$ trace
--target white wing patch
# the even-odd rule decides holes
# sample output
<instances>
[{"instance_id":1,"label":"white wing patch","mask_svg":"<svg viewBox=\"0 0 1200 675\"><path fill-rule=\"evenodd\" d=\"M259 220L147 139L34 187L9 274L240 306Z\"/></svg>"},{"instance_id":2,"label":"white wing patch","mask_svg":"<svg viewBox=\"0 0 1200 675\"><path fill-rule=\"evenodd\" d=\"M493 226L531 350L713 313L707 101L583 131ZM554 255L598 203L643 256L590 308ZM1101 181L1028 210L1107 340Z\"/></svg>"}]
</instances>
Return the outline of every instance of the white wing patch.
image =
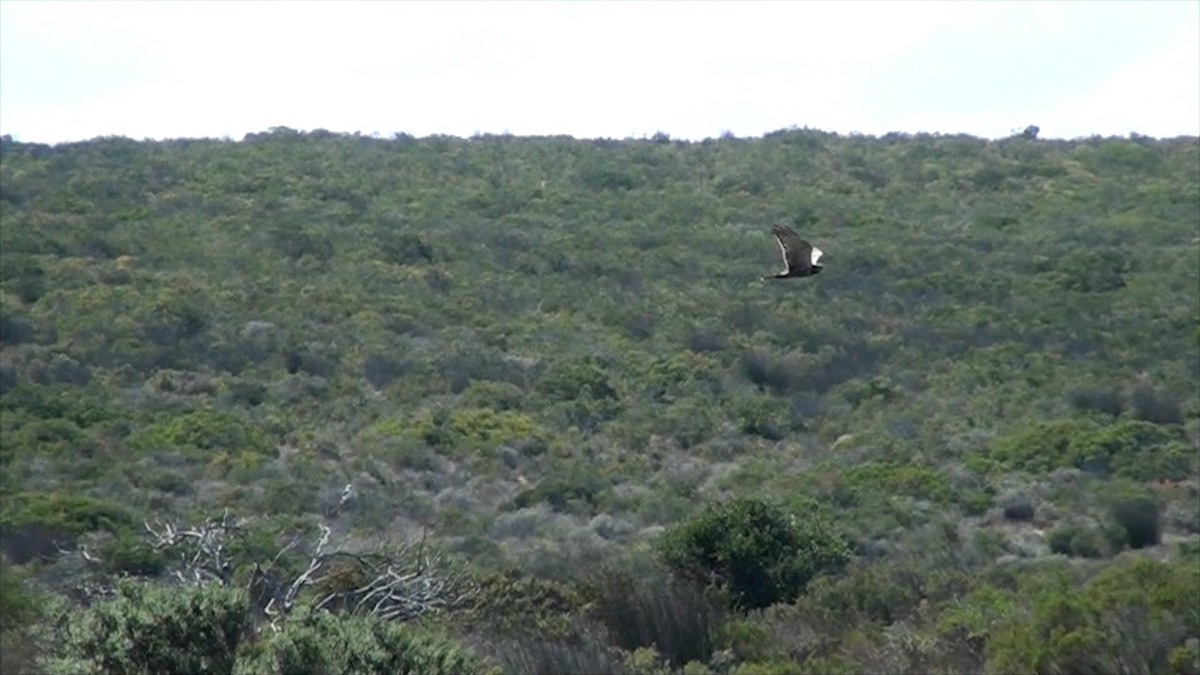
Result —
<instances>
[{"instance_id":1,"label":"white wing patch","mask_svg":"<svg viewBox=\"0 0 1200 675\"><path fill-rule=\"evenodd\" d=\"M811 253L811 264L815 266L823 254L823 252L818 248L814 246Z\"/></svg>"}]
</instances>

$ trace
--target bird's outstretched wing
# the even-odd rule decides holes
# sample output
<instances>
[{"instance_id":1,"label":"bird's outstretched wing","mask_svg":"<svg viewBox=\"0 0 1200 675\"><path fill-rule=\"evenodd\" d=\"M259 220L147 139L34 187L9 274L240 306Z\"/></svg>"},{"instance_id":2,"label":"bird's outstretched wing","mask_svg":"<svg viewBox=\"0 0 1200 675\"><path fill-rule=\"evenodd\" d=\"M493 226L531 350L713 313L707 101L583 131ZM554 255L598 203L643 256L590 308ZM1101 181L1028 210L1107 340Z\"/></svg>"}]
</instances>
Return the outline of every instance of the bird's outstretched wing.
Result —
<instances>
[{"instance_id":1,"label":"bird's outstretched wing","mask_svg":"<svg viewBox=\"0 0 1200 675\"><path fill-rule=\"evenodd\" d=\"M802 239L792 230L785 226L776 224L772 227L772 231L780 246L787 273L797 273L809 270L821 254L818 250L814 250L813 246L808 242Z\"/></svg>"}]
</instances>

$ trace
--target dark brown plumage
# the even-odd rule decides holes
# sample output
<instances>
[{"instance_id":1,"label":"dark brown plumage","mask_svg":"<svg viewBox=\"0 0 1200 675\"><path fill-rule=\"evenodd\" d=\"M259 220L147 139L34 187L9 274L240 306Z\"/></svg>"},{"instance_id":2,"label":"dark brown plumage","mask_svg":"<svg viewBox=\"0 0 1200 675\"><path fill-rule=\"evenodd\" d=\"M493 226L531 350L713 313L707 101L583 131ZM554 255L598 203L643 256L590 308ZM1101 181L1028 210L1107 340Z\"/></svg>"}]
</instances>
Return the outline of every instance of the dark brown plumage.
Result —
<instances>
[{"instance_id":1,"label":"dark brown plumage","mask_svg":"<svg viewBox=\"0 0 1200 675\"><path fill-rule=\"evenodd\" d=\"M786 269L776 274L762 279L773 279L805 277L819 273L824 268L818 262L822 255L822 251L800 237L788 227L781 225L774 225L771 229L779 244Z\"/></svg>"}]
</instances>

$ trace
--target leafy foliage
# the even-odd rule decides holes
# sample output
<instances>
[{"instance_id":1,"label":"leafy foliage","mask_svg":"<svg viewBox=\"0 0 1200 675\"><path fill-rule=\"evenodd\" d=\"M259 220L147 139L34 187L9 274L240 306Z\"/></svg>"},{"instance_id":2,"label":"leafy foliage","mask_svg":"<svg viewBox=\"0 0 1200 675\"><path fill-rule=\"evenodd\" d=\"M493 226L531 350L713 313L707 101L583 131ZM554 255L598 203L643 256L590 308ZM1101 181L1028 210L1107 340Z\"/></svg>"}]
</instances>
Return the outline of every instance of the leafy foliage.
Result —
<instances>
[{"instance_id":1,"label":"leafy foliage","mask_svg":"<svg viewBox=\"0 0 1200 675\"><path fill-rule=\"evenodd\" d=\"M386 673L452 675L486 672L481 664L467 652L448 640L407 625L360 617L319 613L293 617L277 635L270 636L254 655L239 662L234 672L247 674L265 672L290 673L364 673L382 675Z\"/></svg>"},{"instance_id":2,"label":"leafy foliage","mask_svg":"<svg viewBox=\"0 0 1200 675\"><path fill-rule=\"evenodd\" d=\"M121 586L117 597L66 619L55 656L47 660L46 668L50 673L107 672L143 673L182 672L233 673L238 648L247 627L247 600L243 592L216 587L185 589L157 588L126 584Z\"/></svg>"},{"instance_id":3,"label":"leafy foliage","mask_svg":"<svg viewBox=\"0 0 1200 675\"><path fill-rule=\"evenodd\" d=\"M1199 615L1191 601L1195 596L1195 584L1200 582L1200 569L1190 564L1170 566L1151 560L1138 559L1119 564L1099 574L1084 585L1080 592L1048 589L1034 596L1029 617L1010 615L995 631L988 645L988 669L999 672L1025 671L1042 672L1119 672L1133 670L1144 672L1165 672L1175 647L1197 632Z\"/></svg>"},{"instance_id":4,"label":"leafy foliage","mask_svg":"<svg viewBox=\"0 0 1200 675\"><path fill-rule=\"evenodd\" d=\"M1090 422L1074 420L1058 420L1037 424L997 440L993 446L992 457L1009 467L1035 471L1046 471L1062 467L1071 467L1103 474L1114 474L1139 480L1179 480L1196 473L1197 458L1194 450L1188 448L1182 431L1179 427L1163 426L1132 420L1121 421L1104 427L1096 427Z\"/></svg>"},{"instance_id":5,"label":"leafy foliage","mask_svg":"<svg viewBox=\"0 0 1200 675\"><path fill-rule=\"evenodd\" d=\"M664 561L684 577L701 582L711 582L729 590L734 605L748 610L794 599L817 574L837 571L850 560L850 548L823 523L813 520L800 521L771 502L749 498L737 498L728 502L712 505L692 520L682 524L666 534L662 546Z\"/></svg>"},{"instance_id":6,"label":"leafy foliage","mask_svg":"<svg viewBox=\"0 0 1200 675\"><path fill-rule=\"evenodd\" d=\"M495 597L436 617L502 669L544 672L768 672L1195 671L1192 616L1160 594L1200 603L1187 575L1200 529L1200 399L1199 143L1196 138L1042 140L1032 126L998 142L950 134L847 136L794 127L757 138L584 140L561 137L388 138L276 128L241 139L140 142L115 137L49 147L0 139L0 549L22 585L3 587L7 598L78 604L78 586L127 573L162 586L178 571L178 557L137 543L143 521L194 517L226 508L253 515L230 557L268 564L291 537L321 522L353 542L416 532L467 559ZM356 649L380 665L396 650L470 670L438 636L336 618L302 626L274 648L264 632L236 666L350 668ZM684 587L579 571L600 560L633 560L657 549L676 575L726 594L742 611L669 627L660 615L694 616L705 605ZM827 272L801 283L759 283L779 263L769 224L785 221L827 252ZM23 671L52 622L45 613L13 613L2 631ZM1095 582L1133 570L1151 580L1140 599ZM351 566L330 565L314 575L352 586ZM272 569L295 576L306 563L293 549ZM306 646L318 628L340 637ZM221 572L240 585L247 567ZM86 640L69 657L84 663Z\"/></svg>"}]
</instances>

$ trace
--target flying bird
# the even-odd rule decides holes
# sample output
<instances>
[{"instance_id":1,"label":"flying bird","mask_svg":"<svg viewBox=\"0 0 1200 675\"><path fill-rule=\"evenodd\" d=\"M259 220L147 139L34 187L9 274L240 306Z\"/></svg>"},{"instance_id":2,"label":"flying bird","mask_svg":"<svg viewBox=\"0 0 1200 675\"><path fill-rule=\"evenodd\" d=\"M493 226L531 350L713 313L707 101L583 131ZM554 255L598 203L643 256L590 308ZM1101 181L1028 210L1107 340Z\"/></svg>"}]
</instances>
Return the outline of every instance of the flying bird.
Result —
<instances>
[{"instance_id":1,"label":"flying bird","mask_svg":"<svg viewBox=\"0 0 1200 675\"><path fill-rule=\"evenodd\" d=\"M786 269L776 274L762 279L775 279L801 277L807 277L818 273L824 268L818 262L824 253L805 240L800 238L794 231L784 225L774 225L771 229L779 244Z\"/></svg>"}]
</instances>

